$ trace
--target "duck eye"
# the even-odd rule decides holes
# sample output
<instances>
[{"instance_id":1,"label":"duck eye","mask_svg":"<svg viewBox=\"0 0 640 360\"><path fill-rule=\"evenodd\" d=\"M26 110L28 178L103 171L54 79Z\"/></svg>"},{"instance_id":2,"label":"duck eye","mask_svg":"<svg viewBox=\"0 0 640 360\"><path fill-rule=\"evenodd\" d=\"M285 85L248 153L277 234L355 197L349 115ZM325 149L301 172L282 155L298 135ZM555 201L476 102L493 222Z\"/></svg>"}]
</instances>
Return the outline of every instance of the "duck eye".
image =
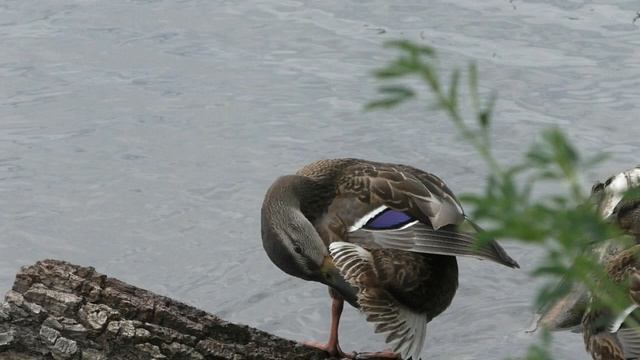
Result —
<instances>
[{"instance_id":1,"label":"duck eye","mask_svg":"<svg viewBox=\"0 0 640 360\"><path fill-rule=\"evenodd\" d=\"M597 183L593 185L592 189L592 193L595 193L603 190L605 185L603 183L597 182Z\"/></svg>"},{"instance_id":2,"label":"duck eye","mask_svg":"<svg viewBox=\"0 0 640 360\"><path fill-rule=\"evenodd\" d=\"M302 248L298 245L296 245L298 244L294 245L294 251L299 254L303 253L302 252Z\"/></svg>"}]
</instances>

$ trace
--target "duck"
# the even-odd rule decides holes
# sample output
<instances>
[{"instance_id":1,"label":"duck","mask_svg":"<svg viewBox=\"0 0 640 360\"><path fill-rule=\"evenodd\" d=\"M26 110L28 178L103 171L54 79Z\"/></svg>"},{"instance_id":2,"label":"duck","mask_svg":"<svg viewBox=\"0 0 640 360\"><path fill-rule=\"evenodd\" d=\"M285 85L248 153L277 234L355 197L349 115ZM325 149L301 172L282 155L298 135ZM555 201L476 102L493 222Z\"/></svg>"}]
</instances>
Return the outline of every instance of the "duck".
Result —
<instances>
[{"instance_id":1,"label":"duck","mask_svg":"<svg viewBox=\"0 0 640 360\"><path fill-rule=\"evenodd\" d=\"M591 190L598 201L598 210L603 217L610 221L620 229L622 233L632 238L633 245L628 249L620 251L605 262L606 273L613 282L628 287L628 305L621 313L616 313L599 303L595 297L590 296L589 304L581 322L583 333L583 339L587 350L594 360L640 360L640 330L637 326L640 322L640 199L636 196L626 196L630 190L640 188L640 165L635 168L625 171L609 178L604 182L595 184Z\"/></svg>"},{"instance_id":2,"label":"duck","mask_svg":"<svg viewBox=\"0 0 640 360\"><path fill-rule=\"evenodd\" d=\"M538 324L550 330L559 330L570 327L582 333L586 349L594 360L623 360L640 359L640 328L635 327L640 319L640 199L632 197L625 196L630 190L640 187L640 165L612 176L601 182L597 182L593 185L590 198L595 205L597 211L603 219L618 227L623 237L609 239L590 249L604 267L607 275L614 283L628 287L628 303L624 310L618 313L600 303L586 287L580 284L574 284L568 294L546 308L539 318ZM625 249L625 238L631 238L631 246Z\"/></svg>"},{"instance_id":3,"label":"duck","mask_svg":"<svg viewBox=\"0 0 640 360\"><path fill-rule=\"evenodd\" d=\"M635 244L640 244L640 201L623 199L625 194L631 189L640 188L640 165L608 177L602 181L597 181L592 185L589 201L603 219L617 226L625 236L630 237L635 240ZM543 305L538 311L528 332L533 332L542 327L551 331L570 330L576 332L582 332L582 321L590 299L590 294L587 288L580 283L573 283L567 294L553 302ZM625 249L626 239L614 238L599 243L590 250L602 265L609 262L611 258ZM567 279L562 279L556 287L563 288L569 286Z\"/></svg>"},{"instance_id":4,"label":"duck","mask_svg":"<svg viewBox=\"0 0 640 360\"><path fill-rule=\"evenodd\" d=\"M397 358L418 360L425 341L427 324L450 305L458 287L458 267L456 257L465 256L486 259L511 268L519 268L518 263L494 240L476 242L477 234L483 230L465 214L460 202L446 184L435 175L408 165L377 162L353 158L318 160L303 167L295 173L277 178L266 192L261 211L261 234L263 247L270 260L280 269L291 276L327 285L332 302L331 322L328 343L306 343L326 351L331 357L348 358ZM339 345L338 328L345 301L362 312L377 332L383 334L392 351L366 353L344 352Z\"/></svg>"},{"instance_id":5,"label":"duck","mask_svg":"<svg viewBox=\"0 0 640 360\"><path fill-rule=\"evenodd\" d=\"M640 360L640 328L636 326L640 323L640 245L635 245L630 248L622 251L610 259L605 266L606 273L614 283L627 287L628 297L628 303L624 310L615 314L611 309L599 303L596 298L592 297L582 320L583 338L586 349L591 355L593 360Z\"/></svg>"}]
</instances>

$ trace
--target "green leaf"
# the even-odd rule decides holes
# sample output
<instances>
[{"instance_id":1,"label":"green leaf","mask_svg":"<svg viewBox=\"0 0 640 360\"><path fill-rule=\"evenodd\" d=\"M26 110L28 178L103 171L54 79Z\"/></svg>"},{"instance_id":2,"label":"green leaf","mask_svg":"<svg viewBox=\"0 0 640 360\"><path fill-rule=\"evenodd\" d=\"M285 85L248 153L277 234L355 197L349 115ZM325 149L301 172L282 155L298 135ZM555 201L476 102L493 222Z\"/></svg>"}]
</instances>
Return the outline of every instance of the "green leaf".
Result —
<instances>
[{"instance_id":1,"label":"green leaf","mask_svg":"<svg viewBox=\"0 0 640 360\"><path fill-rule=\"evenodd\" d=\"M397 106L402 102L403 102L403 99L395 98L384 98L386 99L381 99L369 102L365 107L365 110L374 110L383 108L384 109L391 108Z\"/></svg>"},{"instance_id":2,"label":"green leaf","mask_svg":"<svg viewBox=\"0 0 640 360\"><path fill-rule=\"evenodd\" d=\"M458 89L460 74L459 70L455 69L452 73L450 83L448 100L451 107L456 108L457 108L458 93Z\"/></svg>"},{"instance_id":3,"label":"green leaf","mask_svg":"<svg viewBox=\"0 0 640 360\"><path fill-rule=\"evenodd\" d=\"M638 188L633 188L626 191L623 196L623 201L630 201L639 200L640 198L640 187Z\"/></svg>"},{"instance_id":4,"label":"green leaf","mask_svg":"<svg viewBox=\"0 0 640 360\"><path fill-rule=\"evenodd\" d=\"M365 110L371 110L379 108L389 108L394 107L411 98L415 96L415 94L413 90L407 87L399 85L391 85L389 86L383 86L379 88L379 92L386 96L381 99L377 100L371 102L366 105Z\"/></svg>"},{"instance_id":5,"label":"green leaf","mask_svg":"<svg viewBox=\"0 0 640 360\"><path fill-rule=\"evenodd\" d=\"M490 125L491 117L495 104L497 97L496 93L494 92L493 92L490 97L486 106L485 109L480 112L478 117L479 123L481 127L482 128L486 130L489 126Z\"/></svg>"},{"instance_id":6,"label":"green leaf","mask_svg":"<svg viewBox=\"0 0 640 360\"><path fill-rule=\"evenodd\" d=\"M419 64L415 61L409 58L402 57L392 62L384 68L378 70L373 73L379 79L387 79L396 78L412 74L418 72L420 68Z\"/></svg>"},{"instance_id":7,"label":"green leaf","mask_svg":"<svg viewBox=\"0 0 640 360\"><path fill-rule=\"evenodd\" d=\"M434 93L438 94L440 91L440 82L435 69L430 66L424 66L420 68L420 73L423 79L430 87Z\"/></svg>"},{"instance_id":8,"label":"green leaf","mask_svg":"<svg viewBox=\"0 0 640 360\"><path fill-rule=\"evenodd\" d=\"M384 94L390 94L395 96L407 98L415 96L415 92L411 89L405 86L397 85L391 85L389 86L383 86L379 88L379 92L383 93Z\"/></svg>"},{"instance_id":9,"label":"green leaf","mask_svg":"<svg viewBox=\"0 0 640 360\"><path fill-rule=\"evenodd\" d=\"M523 154L522 158L509 165L502 165L492 152L490 133L497 96L493 91L483 107L480 101L477 66L471 62L468 67L468 83L472 108L472 114L463 114L460 108L460 72L456 68L451 72L448 87L439 80L444 77L435 65L436 55L432 48L406 40L395 40L385 45L400 50L399 56L387 66L375 73L381 81L411 76L423 81L432 95L430 102L435 104L434 109L444 110L465 140L473 146L489 168L486 182L478 182L478 191L472 194L462 194L460 198L475 221L482 223L485 230L476 235L478 244L494 239L510 239L539 247L545 255L541 262L533 267L531 275L547 279L547 284L537 294L537 301L555 299L564 292L552 283L562 278L568 283L580 283L588 288L596 304L615 311L628 302L627 290L611 281L596 255L609 243L605 242L620 235L620 230L602 220L592 204L597 198L587 201L579 175L584 174L585 170L604 159L605 155L583 157L561 128L546 129ZM413 89L403 85L388 85L380 89L381 99L369 103L368 108L392 107L417 96ZM549 349L550 335L545 332L541 344L530 347L525 359L532 360L552 360ZM640 189L625 195L625 199L640 199ZM540 185L544 185L544 191L540 191Z\"/></svg>"}]
</instances>

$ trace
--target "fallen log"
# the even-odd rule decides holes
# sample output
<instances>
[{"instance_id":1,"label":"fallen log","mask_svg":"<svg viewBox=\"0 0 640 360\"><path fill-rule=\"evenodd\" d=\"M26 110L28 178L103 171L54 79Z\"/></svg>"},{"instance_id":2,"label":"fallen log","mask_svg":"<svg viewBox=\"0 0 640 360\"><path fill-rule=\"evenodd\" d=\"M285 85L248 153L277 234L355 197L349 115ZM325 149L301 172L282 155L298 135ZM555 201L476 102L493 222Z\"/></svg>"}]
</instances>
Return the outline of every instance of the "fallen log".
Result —
<instances>
[{"instance_id":1,"label":"fallen log","mask_svg":"<svg viewBox=\"0 0 640 360\"><path fill-rule=\"evenodd\" d=\"M67 359L100 360L105 359L214 359L218 360L261 359L298 359L302 360L327 359L325 353L247 326L234 324L185 304L134 286L96 272L94 268L80 266L57 260L45 260L24 268L16 275L15 283L0 306L0 360Z\"/></svg>"}]
</instances>

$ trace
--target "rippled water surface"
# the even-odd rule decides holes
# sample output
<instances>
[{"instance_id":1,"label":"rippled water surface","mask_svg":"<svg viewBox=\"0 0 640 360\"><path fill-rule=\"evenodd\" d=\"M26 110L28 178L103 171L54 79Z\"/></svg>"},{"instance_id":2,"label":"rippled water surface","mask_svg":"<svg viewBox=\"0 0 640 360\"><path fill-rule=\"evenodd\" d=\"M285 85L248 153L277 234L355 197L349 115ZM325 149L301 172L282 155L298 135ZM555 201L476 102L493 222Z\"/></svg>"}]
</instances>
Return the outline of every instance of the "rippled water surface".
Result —
<instances>
[{"instance_id":1,"label":"rippled water surface","mask_svg":"<svg viewBox=\"0 0 640 360\"><path fill-rule=\"evenodd\" d=\"M613 156L585 178L591 181L639 163L640 26L631 22L640 5L637 1L504 0L426 1L192 1L0 1L0 288L7 291L19 266L44 258L57 258L88 265L134 284L182 300L227 318L295 339L324 339L328 325L329 301L325 287L285 276L268 261L260 245L258 212L264 192L274 178L322 157L359 157L412 164L441 175L456 192L477 192L486 169L446 120L416 103L388 112L363 113L362 105L376 96L370 72L391 57L381 46L384 40L402 37L427 42L441 50L441 67L446 70L473 60L480 66L482 91L499 90L495 145L502 161L516 160L539 130L558 123L587 154L606 149ZM519 354L534 338L523 332L531 319L530 301L537 285L527 275L540 253L509 242L505 246L524 268L520 272L474 260L461 259L460 289L451 307L431 323L424 353L430 359L496 359ZM346 349L379 350L385 346L355 310L347 309L341 338ZM554 342L559 359L586 359L580 336L561 333Z\"/></svg>"}]
</instances>

